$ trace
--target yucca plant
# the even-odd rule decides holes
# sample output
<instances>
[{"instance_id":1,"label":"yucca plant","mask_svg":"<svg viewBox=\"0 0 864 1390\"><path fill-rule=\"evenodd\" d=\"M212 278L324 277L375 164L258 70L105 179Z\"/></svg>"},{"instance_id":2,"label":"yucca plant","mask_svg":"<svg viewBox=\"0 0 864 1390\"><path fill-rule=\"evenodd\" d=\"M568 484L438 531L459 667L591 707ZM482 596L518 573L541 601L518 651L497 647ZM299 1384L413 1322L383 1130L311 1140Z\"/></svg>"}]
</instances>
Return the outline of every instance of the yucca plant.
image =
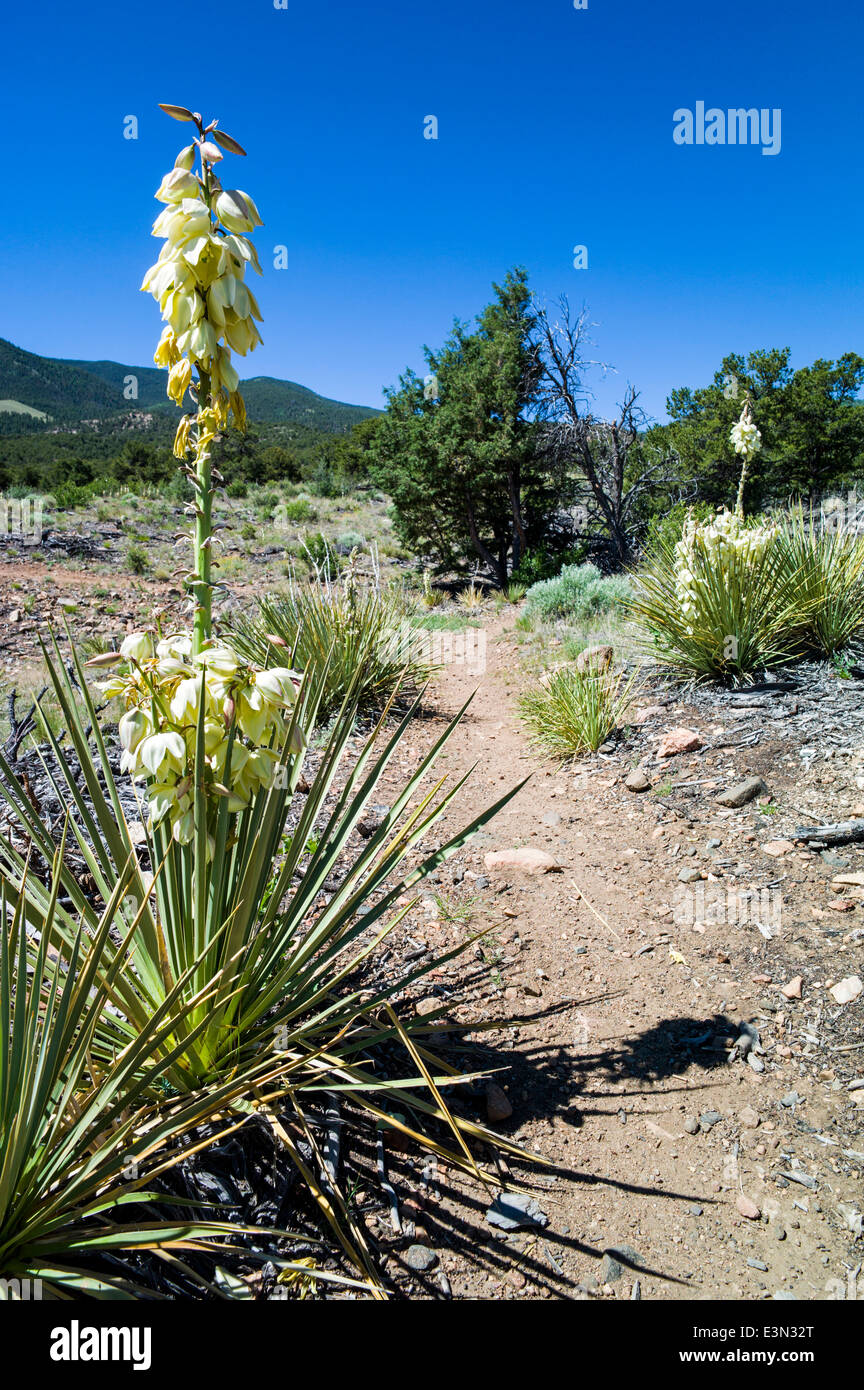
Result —
<instances>
[{"instance_id":1,"label":"yucca plant","mask_svg":"<svg viewBox=\"0 0 864 1390\"><path fill-rule=\"evenodd\" d=\"M790 662L802 653L808 610L802 607L799 576L787 563L780 544L773 538L755 553L729 546L721 553L698 544L690 549L683 563L679 546L658 542L650 559L632 576L633 594L626 607L646 628L655 657L681 674L695 679L739 683L756 673Z\"/></svg>"},{"instance_id":2,"label":"yucca plant","mask_svg":"<svg viewBox=\"0 0 864 1390\"><path fill-rule=\"evenodd\" d=\"M257 262L246 234L261 220L248 194L222 188L214 170L222 148L241 153L238 143L181 106L167 112L198 127L198 139L182 153L157 194L168 205L153 227L167 245L145 280L170 320L156 353L178 405L190 391L197 410L182 419L174 446L194 494L193 570L185 578L194 607L191 632L139 631L83 666L67 629L72 660L65 664L55 639L45 653L50 681L69 737L64 744L44 720L45 768L59 802L69 807L70 852L56 856L52 827L32 802L7 759L0 754L0 792L41 869L55 861L54 879L33 872L11 840L0 842L0 869L22 920L68 962L83 931L100 944L92 959L93 986L107 1001L87 1043L94 1067L106 1072L116 1057L135 1057L134 1084L145 1089L155 1081L135 1041L148 1037L148 1057L179 1106L217 1097L230 1114L261 1113L291 1155L337 1238L370 1284L377 1287L365 1241L334 1181L324 1187L262 1091L262 1079L294 1113L323 1168L304 1104L307 1093L344 1092L369 1121L386 1123L394 1105L405 1118L391 1124L478 1176L469 1138L520 1149L450 1112L442 1091L466 1079L427 1049L430 1019L400 1019L393 1006L411 984L440 963L430 959L397 979L377 980L372 970L376 949L410 908L398 901L494 815L518 787L417 864L407 860L444 815L465 779L448 788L432 772L464 709L438 738L358 849L351 836L381 794L381 783L408 732L417 704L391 725L399 682L418 675L393 628L397 611L352 582L288 613L285 637L273 632L277 610L268 609L262 659L257 663L213 633L212 452L231 415L242 428L245 413L228 347L244 352L257 342L257 306L242 281L244 265ZM109 673L102 692L121 701L119 770L87 681L93 669ZM358 711L373 689L384 704L378 724L348 765ZM119 784L132 776L144 830L140 862ZM336 712L306 783L307 738L328 708ZM301 667L302 673L278 664L287 647ZM383 1050L391 1059L385 1077L375 1058ZM435 1138L436 1125L449 1129L449 1140Z\"/></svg>"},{"instance_id":3,"label":"yucca plant","mask_svg":"<svg viewBox=\"0 0 864 1390\"><path fill-rule=\"evenodd\" d=\"M253 613L235 615L225 629L226 638L240 655L261 666L280 664L287 648L292 654L292 664L307 675L318 691L318 717L326 722L340 708L349 690L355 691L358 710L363 714L382 709L399 686L402 698L413 699L435 669L424 657L421 645L413 640L409 609L400 593L357 582L350 567L342 579L307 585L291 584L287 593L263 598Z\"/></svg>"},{"instance_id":4,"label":"yucca plant","mask_svg":"<svg viewBox=\"0 0 864 1390\"><path fill-rule=\"evenodd\" d=\"M792 507L781 529L780 545L786 570L793 583L803 622L803 639L808 649L825 657L833 657L859 640L864 632L864 537L849 529L820 528L800 504Z\"/></svg>"},{"instance_id":5,"label":"yucca plant","mask_svg":"<svg viewBox=\"0 0 864 1390\"><path fill-rule=\"evenodd\" d=\"M532 732L532 741L538 750L563 760L588 751L596 751L621 723L634 695L635 674L625 680L623 673L582 671L574 667L565 667L551 674L546 684L540 684L520 696L519 704Z\"/></svg>"},{"instance_id":6,"label":"yucca plant","mask_svg":"<svg viewBox=\"0 0 864 1390\"><path fill-rule=\"evenodd\" d=\"M104 955L127 881L121 878L91 932L81 923L62 958L49 944L62 880L56 871L49 885L37 941L26 931L25 893L0 880L0 1297L15 1297L25 1280L45 1298L159 1298L159 1284L142 1269L142 1256L180 1272L192 1295L227 1297L230 1283L217 1283L200 1269L217 1268L234 1254L251 1259L242 1229L202 1213L190 1220L188 1206L165 1190L165 1178L176 1164L241 1126L246 1117L223 1119L249 1086L249 1078L227 1080L190 1097L153 1099L171 1063L183 980L130 1040L118 1029L113 1052L105 1052L104 1039L112 1034L111 975L123 970L123 952L115 952L111 971L106 972ZM252 1228L258 1249L289 1271L300 1267L280 1256L276 1238L289 1233ZM262 1057L254 1077L261 1095L268 1096L273 1061ZM202 1125L211 1127L206 1142L199 1138ZM62 840L53 867L62 863Z\"/></svg>"}]
</instances>

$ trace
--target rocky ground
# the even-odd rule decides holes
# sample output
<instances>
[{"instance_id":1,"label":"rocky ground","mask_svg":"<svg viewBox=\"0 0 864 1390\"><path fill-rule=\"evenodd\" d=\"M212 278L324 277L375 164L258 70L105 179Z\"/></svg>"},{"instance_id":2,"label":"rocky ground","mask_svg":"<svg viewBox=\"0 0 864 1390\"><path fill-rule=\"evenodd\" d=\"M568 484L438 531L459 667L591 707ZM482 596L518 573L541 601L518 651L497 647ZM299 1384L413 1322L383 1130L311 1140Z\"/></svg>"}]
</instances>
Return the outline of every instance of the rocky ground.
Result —
<instances>
[{"instance_id":1,"label":"rocky ground","mask_svg":"<svg viewBox=\"0 0 864 1390\"><path fill-rule=\"evenodd\" d=\"M503 1067L486 1098L487 1113L500 1129L549 1161L541 1176L513 1164L536 1218L502 1231L483 1188L449 1177L434 1193L404 1172L413 1224L394 1234L383 1211L372 1223L392 1249L391 1272L418 1291L461 1298L826 1299L861 1294L864 1151L863 928L855 925L864 908L864 846L819 851L794 838L802 821L837 821L864 809L864 682L843 682L819 667L796 675L796 690L756 697L646 690L623 737L573 768L540 764L528 751L514 705L521 678L512 634L501 625L489 628L486 675L453 665L443 672L431 696L436 718L418 727L417 754L476 685L477 696L451 747L453 771L479 762L449 829L531 772L527 785L423 898L406 931L414 948L437 950L469 932L493 927L473 949L473 1000L454 1015L467 1025L512 1018L500 1031L469 1033L489 1067ZM421 1011L456 995L469 967L443 969L417 1006Z\"/></svg>"},{"instance_id":2,"label":"rocky ground","mask_svg":"<svg viewBox=\"0 0 864 1390\"><path fill-rule=\"evenodd\" d=\"M436 970L410 1004L422 1014L442 1008L455 1028L433 1030L452 1064L495 1073L456 1105L482 1118L545 1160L540 1168L484 1157L508 1173L517 1192L495 1206L485 1185L390 1145L380 1147L352 1196L396 1288L418 1298L827 1299L861 1295L864 1146L864 993L864 842L822 846L798 835L801 827L864 815L864 681L823 667L799 668L771 692L683 694L654 681L635 700L632 723L596 755L561 769L530 752L515 701L525 677L511 614L486 620L487 669L449 664L430 689L426 712L380 793L383 804L474 688L477 694L444 759L454 776L477 764L435 843L527 776L529 781L472 844L429 881L388 949L413 960L472 938L466 954ZM179 595L166 584L99 575L73 562L46 575L32 560L9 558L0 568L0 647L6 692L26 671L38 683L38 635L65 611L76 642L105 641Z\"/></svg>"}]
</instances>

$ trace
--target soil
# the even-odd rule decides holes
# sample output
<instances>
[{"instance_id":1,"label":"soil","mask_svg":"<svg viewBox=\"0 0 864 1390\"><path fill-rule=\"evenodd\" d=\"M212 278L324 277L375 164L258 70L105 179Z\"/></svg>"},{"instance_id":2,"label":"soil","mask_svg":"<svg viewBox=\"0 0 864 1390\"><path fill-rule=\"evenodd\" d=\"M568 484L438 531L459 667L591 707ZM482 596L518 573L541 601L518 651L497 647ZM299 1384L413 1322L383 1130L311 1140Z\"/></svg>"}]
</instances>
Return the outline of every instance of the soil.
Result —
<instances>
[{"instance_id":1,"label":"soil","mask_svg":"<svg viewBox=\"0 0 864 1390\"><path fill-rule=\"evenodd\" d=\"M516 702L521 683L518 650L504 622L488 624L486 674L455 664L445 668L429 693L433 716L417 726L417 756L476 688L475 697L449 748L454 776L478 764L444 823L452 832L530 773L530 780L457 860L448 862L408 923L408 937L435 950L486 926L494 929L425 993L439 1004L467 984L476 997L453 1015L462 1024L514 1018L498 1031L469 1033L512 1104L512 1118L496 1127L548 1161L540 1175L514 1161L511 1176L536 1199L549 1224L506 1235L487 1224L484 1188L448 1174L435 1194L421 1195L413 1231L382 1235L394 1248L389 1270L416 1294L459 1298L826 1299L860 1295L861 1239L864 1091L847 1085L864 1074L863 999L840 1006L827 991L834 981L863 972L862 900L830 885L841 870L802 845L776 859L763 851L802 796L802 776L781 737L738 748L716 747L716 712L654 695L641 702L657 712L611 751L562 769L531 754ZM771 900L767 940L748 912L724 911L725 922L700 921L682 902L681 866L691 866L706 897L781 881L779 911ZM486 869L487 852L523 846L545 850L559 867L546 874ZM716 806L717 792L751 775L762 775L771 794L737 811ZM701 735L702 749L658 762L655 739L681 725ZM728 1055L746 1021L761 1037L760 1072ZM404 1269L401 1254L410 1238L434 1250L439 1263L422 1277ZM630 792L623 780L638 760L657 790ZM864 868L864 849L854 845L835 852L852 870ZM788 999L781 987L802 975L802 998ZM473 913L469 924L449 921L461 901Z\"/></svg>"}]
</instances>

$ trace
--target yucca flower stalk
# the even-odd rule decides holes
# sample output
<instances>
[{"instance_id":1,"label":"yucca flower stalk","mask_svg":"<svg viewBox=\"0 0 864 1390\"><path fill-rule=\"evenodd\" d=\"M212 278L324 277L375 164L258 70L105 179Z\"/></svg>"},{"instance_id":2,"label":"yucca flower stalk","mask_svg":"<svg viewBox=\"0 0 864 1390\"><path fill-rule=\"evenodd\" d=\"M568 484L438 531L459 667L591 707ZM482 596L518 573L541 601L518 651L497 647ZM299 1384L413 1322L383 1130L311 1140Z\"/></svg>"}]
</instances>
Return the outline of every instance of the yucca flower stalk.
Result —
<instances>
[{"instance_id":1,"label":"yucca flower stalk","mask_svg":"<svg viewBox=\"0 0 864 1390\"><path fill-rule=\"evenodd\" d=\"M169 367L167 395L181 408L188 393L195 406L194 414L183 414L173 448L194 490L193 570L185 579L194 597L193 650L197 657L212 636L212 513L214 481L221 481L212 464L212 448L232 416L235 427L245 432L247 416L230 350L245 354L261 342L256 321L262 319L256 299L244 280L247 264L262 274L257 254L248 234L263 223L253 199L240 189L224 189L215 169L225 152L245 156L242 146L219 128L216 119L205 126L201 114L180 106L161 103L161 109L178 121L194 123L198 133L194 141L179 152L173 169L165 175L155 196L167 206L153 224L153 235L166 240L158 259L146 274L141 288L155 297L167 323L153 358L158 366Z\"/></svg>"},{"instance_id":2,"label":"yucca flower stalk","mask_svg":"<svg viewBox=\"0 0 864 1390\"><path fill-rule=\"evenodd\" d=\"M736 501L735 514L740 517L744 515L743 505L744 491L749 465L761 447L761 434L753 420L750 400L748 395L739 418L730 432L730 440L736 453L742 460L742 464Z\"/></svg>"}]
</instances>

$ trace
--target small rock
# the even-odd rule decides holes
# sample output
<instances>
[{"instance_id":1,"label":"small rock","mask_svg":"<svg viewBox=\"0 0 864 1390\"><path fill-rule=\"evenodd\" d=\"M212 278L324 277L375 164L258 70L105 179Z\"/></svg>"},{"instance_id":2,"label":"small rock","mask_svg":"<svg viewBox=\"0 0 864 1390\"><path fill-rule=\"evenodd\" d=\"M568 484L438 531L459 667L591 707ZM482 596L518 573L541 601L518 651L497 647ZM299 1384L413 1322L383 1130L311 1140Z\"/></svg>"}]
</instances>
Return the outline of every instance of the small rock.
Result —
<instances>
[{"instance_id":1,"label":"small rock","mask_svg":"<svg viewBox=\"0 0 864 1390\"><path fill-rule=\"evenodd\" d=\"M795 847L794 843L788 840L778 840L765 843L761 847L763 852L772 857L779 857L795 851Z\"/></svg>"},{"instance_id":2,"label":"small rock","mask_svg":"<svg viewBox=\"0 0 864 1390\"><path fill-rule=\"evenodd\" d=\"M747 1262L747 1266L763 1272L768 1272L768 1266L763 1262L748 1256Z\"/></svg>"},{"instance_id":3,"label":"small rock","mask_svg":"<svg viewBox=\"0 0 864 1390\"><path fill-rule=\"evenodd\" d=\"M701 870L693 867L685 867L680 870L677 876L679 881L686 884L701 880L702 874Z\"/></svg>"},{"instance_id":4,"label":"small rock","mask_svg":"<svg viewBox=\"0 0 864 1390\"><path fill-rule=\"evenodd\" d=\"M700 1114L699 1119L700 1128L704 1132L708 1132L714 1126L722 1121L723 1117L720 1113L716 1111L707 1111Z\"/></svg>"},{"instance_id":5,"label":"small rock","mask_svg":"<svg viewBox=\"0 0 864 1390\"><path fill-rule=\"evenodd\" d=\"M795 1089L782 1096L780 1103L784 1108L794 1109L797 1105L801 1104L803 1099Z\"/></svg>"},{"instance_id":6,"label":"small rock","mask_svg":"<svg viewBox=\"0 0 864 1390\"><path fill-rule=\"evenodd\" d=\"M856 974L844 978L831 987L829 991L836 1003L843 1005L854 1001L859 997L864 987L860 978Z\"/></svg>"},{"instance_id":7,"label":"small rock","mask_svg":"<svg viewBox=\"0 0 864 1390\"><path fill-rule=\"evenodd\" d=\"M500 1193L487 1210L486 1219L490 1224L506 1231L533 1226L545 1227L548 1223L548 1218L539 1206L534 1198L528 1194L514 1193Z\"/></svg>"},{"instance_id":8,"label":"small rock","mask_svg":"<svg viewBox=\"0 0 864 1390\"><path fill-rule=\"evenodd\" d=\"M697 732L683 728L674 728L666 733L661 740L658 750L658 757L666 758L693 751L701 747L702 741Z\"/></svg>"},{"instance_id":9,"label":"small rock","mask_svg":"<svg viewBox=\"0 0 864 1390\"><path fill-rule=\"evenodd\" d=\"M435 1267L438 1262L438 1255L426 1246L419 1244L412 1244L404 1253L403 1257L406 1264L415 1271L422 1272L427 1271Z\"/></svg>"},{"instance_id":10,"label":"small rock","mask_svg":"<svg viewBox=\"0 0 864 1390\"><path fill-rule=\"evenodd\" d=\"M556 828L561 824L562 818L561 814L553 809L545 813L543 817L543 824L552 828Z\"/></svg>"},{"instance_id":11,"label":"small rock","mask_svg":"<svg viewBox=\"0 0 864 1390\"><path fill-rule=\"evenodd\" d=\"M820 852L820 857L825 864L832 868L845 869L849 867L849 860L835 854L829 850L824 850Z\"/></svg>"},{"instance_id":12,"label":"small rock","mask_svg":"<svg viewBox=\"0 0 864 1390\"><path fill-rule=\"evenodd\" d=\"M703 1214L703 1208L696 1204L689 1204L687 1210L691 1216L698 1217Z\"/></svg>"},{"instance_id":13,"label":"small rock","mask_svg":"<svg viewBox=\"0 0 864 1390\"><path fill-rule=\"evenodd\" d=\"M715 798L717 804L725 807L734 808L741 807L759 795L766 793L768 789L761 777L752 776L726 790Z\"/></svg>"},{"instance_id":14,"label":"small rock","mask_svg":"<svg viewBox=\"0 0 864 1390\"><path fill-rule=\"evenodd\" d=\"M864 887L864 873L858 872L851 872L838 875L833 878L831 885L832 889L838 889L844 887Z\"/></svg>"},{"instance_id":15,"label":"small rock","mask_svg":"<svg viewBox=\"0 0 864 1390\"><path fill-rule=\"evenodd\" d=\"M641 792L649 790L651 785L650 781L646 775L642 770L637 768L630 772L625 781L625 787L632 792Z\"/></svg>"},{"instance_id":16,"label":"small rock","mask_svg":"<svg viewBox=\"0 0 864 1390\"><path fill-rule=\"evenodd\" d=\"M765 1070L765 1065L761 1058L751 1051L747 1055L747 1062L751 1069L758 1074L762 1074Z\"/></svg>"},{"instance_id":17,"label":"small rock","mask_svg":"<svg viewBox=\"0 0 864 1390\"><path fill-rule=\"evenodd\" d=\"M554 858L546 852L535 848L527 847L523 848L489 852L484 857L484 863L487 870L504 869L515 869L534 874L539 873L546 873L557 870L559 866Z\"/></svg>"},{"instance_id":18,"label":"small rock","mask_svg":"<svg viewBox=\"0 0 864 1390\"><path fill-rule=\"evenodd\" d=\"M600 1268L599 1279L600 1284L610 1284L618 1280L623 1274L625 1265L641 1267L646 1263L642 1255L628 1245L624 1244L616 1247L610 1247L604 1253Z\"/></svg>"},{"instance_id":19,"label":"small rock","mask_svg":"<svg viewBox=\"0 0 864 1390\"><path fill-rule=\"evenodd\" d=\"M475 887L480 891L489 887L490 881L488 877L484 875L478 875L475 880Z\"/></svg>"},{"instance_id":20,"label":"small rock","mask_svg":"<svg viewBox=\"0 0 864 1390\"><path fill-rule=\"evenodd\" d=\"M577 655L575 664L577 671L584 673L588 672L599 673L609 669L613 661L614 653L612 646L603 644L599 644L586 648Z\"/></svg>"},{"instance_id":21,"label":"small rock","mask_svg":"<svg viewBox=\"0 0 864 1390\"><path fill-rule=\"evenodd\" d=\"M750 1198L743 1193L738 1193L735 1204L739 1214L746 1219L751 1220L758 1220L761 1215L761 1211L757 1204Z\"/></svg>"},{"instance_id":22,"label":"small rock","mask_svg":"<svg viewBox=\"0 0 864 1390\"><path fill-rule=\"evenodd\" d=\"M787 999L799 999L802 997L803 977L797 976L789 980L785 985L781 986L780 991Z\"/></svg>"},{"instance_id":23,"label":"small rock","mask_svg":"<svg viewBox=\"0 0 864 1390\"><path fill-rule=\"evenodd\" d=\"M683 1129L689 1134L694 1135L699 1131L699 1120L694 1116L689 1116L685 1118Z\"/></svg>"},{"instance_id":24,"label":"small rock","mask_svg":"<svg viewBox=\"0 0 864 1390\"><path fill-rule=\"evenodd\" d=\"M750 1106L745 1106L740 1113L739 1118L741 1123L745 1128L754 1129L758 1127L761 1122L760 1117L756 1111Z\"/></svg>"},{"instance_id":25,"label":"small rock","mask_svg":"<svg viewBox=\"0 0 864 1390\"><path fill-rule=\"evenodd\" d=\"M513 1113L513 1108L505 1092L501 1086L493 1081L489 1081L486 1086L485 1095L487 1120L491 1123L499 1123L511 1117Z\"/></svg>"}]
</instances>

